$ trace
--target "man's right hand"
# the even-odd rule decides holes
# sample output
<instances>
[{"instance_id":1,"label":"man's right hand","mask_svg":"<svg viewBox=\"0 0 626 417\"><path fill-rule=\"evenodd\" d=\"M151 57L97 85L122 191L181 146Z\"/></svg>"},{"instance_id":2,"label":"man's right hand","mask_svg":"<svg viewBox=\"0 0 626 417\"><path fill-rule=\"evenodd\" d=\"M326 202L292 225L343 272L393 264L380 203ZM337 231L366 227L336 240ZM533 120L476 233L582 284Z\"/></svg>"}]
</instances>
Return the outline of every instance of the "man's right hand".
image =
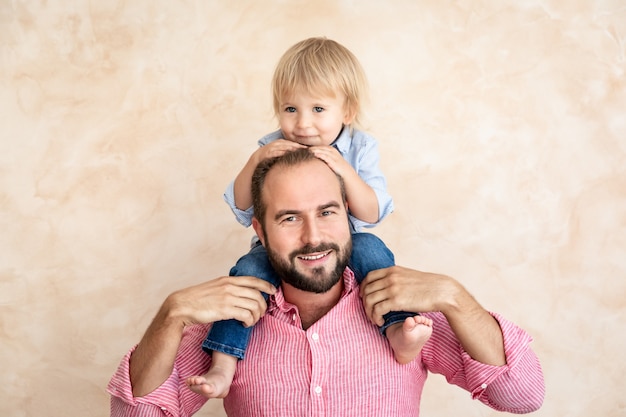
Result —
<instances>
[{"instance_id":1,"label":"man's right hand","mask_svg":"<svg viewBox=\"0 0 626 417\"><path fill-rule=\"evenodd\" d=\"M166 299L163 308L169 312L168 316L173 319L180 319L184 325L209 323L229 319L235 319L242 322L248 327L253 325L262 317L266 310L267 304L261 293L274 294L277 289L269 283L258 278L249 276L237 277L222 277L174 292Z\"/></svg>"},{"instance_id":2,"label":"man's right hand","mask_svg":"<svg viewBox=\"0 0 626 417\"><path fill-rule=\"evenodd\" d=\"M191 324L210 323L227 319L236 319L248 326L255 324L265 313L267 305L260 291L273 295L276 290L272 285L258 278L257 277L222 277L174 292L167 297L131 357L130 364L130 377L134 397L143 396L151 392L163 383L171 373L182 336L184 327Z\"/></svg>"}]
</instances>

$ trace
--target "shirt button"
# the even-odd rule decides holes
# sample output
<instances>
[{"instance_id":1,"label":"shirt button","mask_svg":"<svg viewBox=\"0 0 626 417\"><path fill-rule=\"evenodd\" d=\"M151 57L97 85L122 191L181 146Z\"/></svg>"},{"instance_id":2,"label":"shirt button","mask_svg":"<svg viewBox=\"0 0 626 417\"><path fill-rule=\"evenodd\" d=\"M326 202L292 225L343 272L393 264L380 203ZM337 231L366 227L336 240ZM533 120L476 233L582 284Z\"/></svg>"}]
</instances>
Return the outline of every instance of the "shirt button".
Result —
<instances>
[{"instance_id":1,"label":"shirt button","mask_svg":"<svg viewBox=\"0 0 626 417\"><path fill-rule=\"evenodd\" d=\"M486 389L487 388L487 384L485 383L484 382L481 386L482 389Z\"/></svg>"},{"instance_id":2,"label":"shirt button","mask_svg":"<svg viewBox=\"0 0 626 417\"><path fill-rule=\"evenodd\" d=\"M323 389L319 386L316 386L314 390L316 394L319 394L317 395L321 394L322 390Z\"/></svg>"},{"instance_id":3,"label":"shirt button","mask_svg":"<svg viewBox=\"0 0 626 417\"><path fill-rule=\"evenodd\" d=\"M319 339L319 334L317 333L313 333L311 336L311 337L314 341L318 341Z\"/></svg>"}]
</instances>

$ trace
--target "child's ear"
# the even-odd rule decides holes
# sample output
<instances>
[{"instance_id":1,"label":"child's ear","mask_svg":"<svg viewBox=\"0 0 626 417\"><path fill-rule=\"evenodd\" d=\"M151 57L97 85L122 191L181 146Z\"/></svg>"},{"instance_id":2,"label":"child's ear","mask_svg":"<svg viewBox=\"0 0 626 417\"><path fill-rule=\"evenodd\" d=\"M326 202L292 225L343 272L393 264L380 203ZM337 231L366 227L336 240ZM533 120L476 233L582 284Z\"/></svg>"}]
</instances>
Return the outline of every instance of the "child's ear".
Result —
<instances>
[{"instance_id":1,"label":"child's ear","mask_svg":"<svg viewBox=\"0 0 626 417\"><path fill-rule=\"evenodd\" d=\"M356 114L356 112L354 108L348 107L345 111L343 123L345 125L350 125L354 121Z\"/></svg>"}]
</instances>

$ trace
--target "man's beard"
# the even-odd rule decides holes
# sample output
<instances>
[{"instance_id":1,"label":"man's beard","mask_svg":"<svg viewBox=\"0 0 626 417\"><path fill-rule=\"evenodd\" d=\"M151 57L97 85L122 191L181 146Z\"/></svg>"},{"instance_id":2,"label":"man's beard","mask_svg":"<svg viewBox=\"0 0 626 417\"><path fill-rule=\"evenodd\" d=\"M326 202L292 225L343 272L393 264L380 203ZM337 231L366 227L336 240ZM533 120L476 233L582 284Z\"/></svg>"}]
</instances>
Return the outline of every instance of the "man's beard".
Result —
<instances>
[{"instance_id":1,"label":"man's beard","mask_svg":"<svg viewBox=\"0 0 626 417\"><path fill-rule=\"evenodd\" d=\"M289 254L288 260L283 259L275 252L272 249L266 237L266 247L270 261L275 271L283 282L303 291L318 293L324 293L330 290L342 277L344 271L348 264L352 248L352 243L350 239L341 249L337 244L331 243L323 243L315 247L310 246L306 246ZM334 269L326 273L324 268L316 268L312 270L312 276L310 277L300 272L296 269L295 262L296 257L312 253L328 251L332 250L336 253L337 261Z\"/></svg>"}]
</instances>

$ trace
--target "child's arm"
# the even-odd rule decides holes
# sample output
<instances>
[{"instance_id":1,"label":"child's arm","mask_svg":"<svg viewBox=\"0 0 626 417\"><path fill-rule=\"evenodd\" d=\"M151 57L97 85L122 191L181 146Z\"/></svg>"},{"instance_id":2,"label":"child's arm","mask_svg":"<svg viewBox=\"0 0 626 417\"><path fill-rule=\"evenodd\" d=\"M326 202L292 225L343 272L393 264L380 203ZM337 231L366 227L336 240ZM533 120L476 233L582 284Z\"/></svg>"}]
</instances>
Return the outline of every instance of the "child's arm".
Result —
<instances>
[{"instance_id":1,"label":"child's arm","mask_svg":"<svg viewBox=\"0 0 626 417\"><path fill-rule=\"evenodd\" d=\"M288 151L297 149L304 146L300 144L283 139L279 139L259 148L253 153L237 176L234 182L234 198L236 207L241 210L246 210L252 206L251 184L254 171L259 162L267 158L279 156Z\"/></svg>"},{"instance_id":2,"label":"child's arm","mask_svg":"<svg viewBox=\"0 0 626 417\"><path fill-rule=\"evenodd\" d=\"M344 179L348 203L349 210L352 215L362 221L373 224L379 222L379 203L375 192L358 174L355 170L341 155L333 146L314 146L310 148L316 157L326 162L333 171Z\"/></svg>"}]
</instances>

